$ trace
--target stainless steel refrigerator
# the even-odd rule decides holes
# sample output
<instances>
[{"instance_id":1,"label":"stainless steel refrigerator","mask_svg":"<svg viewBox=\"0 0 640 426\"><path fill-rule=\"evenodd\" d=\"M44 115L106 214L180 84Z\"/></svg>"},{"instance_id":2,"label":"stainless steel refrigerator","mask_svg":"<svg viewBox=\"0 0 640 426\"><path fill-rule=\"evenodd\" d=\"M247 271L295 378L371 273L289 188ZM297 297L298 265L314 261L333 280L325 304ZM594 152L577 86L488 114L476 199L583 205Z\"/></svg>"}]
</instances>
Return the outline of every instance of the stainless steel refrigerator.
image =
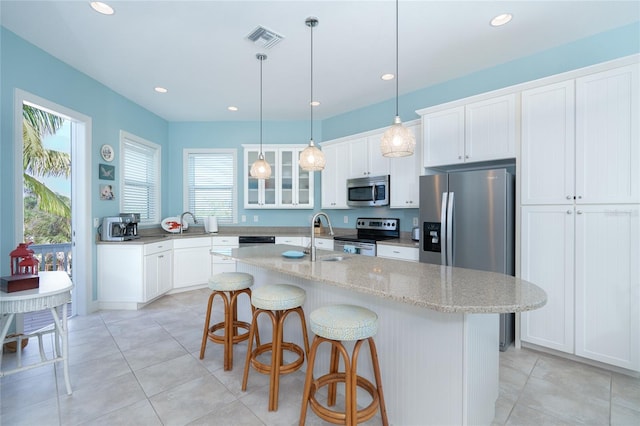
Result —
<instances>
[{"instance_id":1,"label":"stainless steel refrigerator","mask_svg":"<svg viewBox=\"0 0 640 426\"><path fill-rule=\"evenodd\" d=\"M514 197L514 177L505 168L498 169L466 171L420 176L420 262L447 265L482 270L514 275ZM514 338L514 314L500 314L500 350L505 351Z\"/></svg>"}]
</instances>

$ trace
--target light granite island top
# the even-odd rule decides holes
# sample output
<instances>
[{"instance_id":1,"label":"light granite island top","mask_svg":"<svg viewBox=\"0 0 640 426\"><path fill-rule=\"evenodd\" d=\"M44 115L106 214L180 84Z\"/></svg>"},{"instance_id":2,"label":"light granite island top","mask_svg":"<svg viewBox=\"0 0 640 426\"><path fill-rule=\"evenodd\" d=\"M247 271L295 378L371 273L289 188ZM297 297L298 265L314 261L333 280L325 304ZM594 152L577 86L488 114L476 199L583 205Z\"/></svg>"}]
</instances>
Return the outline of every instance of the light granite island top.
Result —
<instances>
[{"instance_id":1,"label":"light granite island top","mask_svg":"<svg viewBox=\"0 0 640 426\"><path fill-rule=\"evenodd\" d=\"M392 300L447 313L505 313L526 311L541 308L546 302L546 293L540 287L518 278L502 274L455 267L412 262L318 250L317 262L311 262L308 255L298 259L282 257L282 253L288 251L299 251L300 247L284 245L263 245L232 250L232 257L241 262L309 280L316 281ZM336 257L343 258L335 262Z\"/></svg>"},{"instance_id":2,"label":"light granite island top","mask_svg":"<svg viewBox=\"0 0 640 426\"><path fill-rule=\"evenodd\" d=\"M389 421L394 425L490 425L495 418L495 405L499 392L499 313L537 309L545 304L546 293L534 284L505 275L465 269L319 250L316 262L311 262L308 255L298 259L284 258L281 253L292 250L301 251L300 247L285 245L262 245L233 249L231 255L237 262L237 270L254 275L254 287L272 283L287 283L297 285L307 292L303 307L306 317L316 308L329 304L348 303L367 307L378 314L378 332L375 336ZM328 372L329 346L320 345L313 374L318 375ZM284 324L285 341L301 343L300 323L292 319ZM369 357L362 353L358 361L358 373L368 379L374 380ZM250 314L247 298L240 298L238 309L239 316ZM359 405L367 405L368 394L358 392ZM260 329L271 325L260 321ZM336 257L344 257L338 261L325 260Z\"/></svg>"}]
</instances>

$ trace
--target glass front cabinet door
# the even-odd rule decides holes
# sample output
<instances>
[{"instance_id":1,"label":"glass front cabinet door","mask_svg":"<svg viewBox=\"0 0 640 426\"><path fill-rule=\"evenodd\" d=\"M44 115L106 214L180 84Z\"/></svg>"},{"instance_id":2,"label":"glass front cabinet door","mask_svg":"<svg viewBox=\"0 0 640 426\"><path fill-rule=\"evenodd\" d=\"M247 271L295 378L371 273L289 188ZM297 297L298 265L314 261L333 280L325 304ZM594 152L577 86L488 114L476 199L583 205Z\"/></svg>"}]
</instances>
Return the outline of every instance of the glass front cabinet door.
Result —
<instances>
[{"instance_id":1,"label":"glass front cabinet door","mask_svg":"<svg viewBox=\"0 0 640 426\"><path fill-rule=\"evenodd\" d=\"M263 145L263 153L272 168L272 174L270 179L255 179L250 177L249 172L252 164L257 160L260 150L259 145L243 145L245 161L244 165L245 175L245 202L244 208L248 209L267 208L289 208L312 209L314 204L313 173L301 169L298 164L299 155L306 146L302 145Z\"/></svg>"}]
</instances>

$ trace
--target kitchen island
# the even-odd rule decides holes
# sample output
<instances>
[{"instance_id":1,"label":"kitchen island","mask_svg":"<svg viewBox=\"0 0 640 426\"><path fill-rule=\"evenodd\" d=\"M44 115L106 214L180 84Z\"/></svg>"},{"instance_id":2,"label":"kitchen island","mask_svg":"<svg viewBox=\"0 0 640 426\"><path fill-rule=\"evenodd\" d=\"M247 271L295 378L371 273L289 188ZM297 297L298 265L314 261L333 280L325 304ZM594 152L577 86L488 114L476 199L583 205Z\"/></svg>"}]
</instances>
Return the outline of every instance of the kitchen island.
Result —
<instances>
[{"instance_id":1,"label":"kitchen island","mask_svg":"<svg viewBox=\"0 0 640 426\"><path fill-rule=\"evenodd\" d=\"M237 270L254 274L255 286L271 283L291 283L304 288L308 294L304 307L306 316L317 307L334 303L351 303L367 307L379 315L379 330L376 339L390 424L401 425L437 425L488 424L492 422L499 389L499 314L537 309L546 303L546 293L535 285L517 278L495 273L318 250L317 262L311 262L308 255L298 259L284 258L282 252L301 249L287 244L234 249L231 255L238 263ZM285 324L285 338L300 342L301 334L294 320ZM319 353L314 373L319 374L328 370L328 347L326 353ZM371 380L372 372L369 360L364 356L359 359L358 371Z\"/></svg>"}]
</instances>

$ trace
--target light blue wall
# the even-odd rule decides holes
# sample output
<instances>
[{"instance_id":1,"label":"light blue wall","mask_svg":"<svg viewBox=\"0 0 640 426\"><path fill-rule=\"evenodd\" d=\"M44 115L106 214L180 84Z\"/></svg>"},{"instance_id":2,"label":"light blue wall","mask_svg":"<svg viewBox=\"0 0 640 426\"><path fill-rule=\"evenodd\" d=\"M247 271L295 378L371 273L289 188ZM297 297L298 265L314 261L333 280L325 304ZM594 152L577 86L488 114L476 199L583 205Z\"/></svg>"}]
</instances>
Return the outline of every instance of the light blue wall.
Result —
<instances>
[{"instance_id":1,"label":"light blue wall","mask_svg":"<svg viewBox=\"0 0 640 426\"><path fill-rule=\"evenodd\" d=\"M98 148L104 144L111 144L115 150L116 166L119 155L119 131L124 130L167 147L168 122L135 104L103 85L46 53L4 28L0 28L0 138L0 177L0 274L7 275L9 271L8 253L15 248L15 231L13 218L15 193L14 148L14 99L15 89L20 89L44 99L92 118L92 141L90 170L97 171L88 176L92 193L92 217L100 217L119 213L118 201L99 201L97 167L101 160ZM86 202L86 200L73 200L73 202ZM94 255L96 250L94 245L91 249Z\"/></svg>"},{"instance_id":2,"label":"light blue wall","mask_svg":"<svg viewBox=\"0 0 640 426\"><path fill-rule=\"evenodd\" d=\"M164 217L182 210L182 149L197 147L237 147L239 167L242 160L241 144L258 142L258 124L254 122L169 123L2 28L0 32L0 175L0 260L6 258L15 245L13 219L15 188L13 164L13 91L18 88L88 116L93 119L91 169L95 170L100 161L99 147L107 142L116 149L116 159L119 158L119 131L123 130L163 146L162 209ZM411 93L400 97L400 113L404 122L416 118L415 110L483 92L633 54L640 53L640 22L614 30ZM316 141L328 140L389 125L394 111L394 99L324 120L317 128ZM393 210L383 208L329 211L334 225L352 228L358 216L399 217L404 231L410 230L417 210ZM239 195L239 213L252 218L257 213L260 218L257 226L298 226L307 225L310 211L274 210L243 210L241 189ZM283 122L264 122L264 143L306 143L308 139L308 122ZM118 202L99 201L97 193L98 182L97 175L90 176L91 187L96 189L92 197L92 218L118 213ZM316 172L316 210L320 207L320 174ZM8 274L8 262L0 262L0 274ZM343 225L345 215L349 223Z\"/></svg>"}]
</instances>

